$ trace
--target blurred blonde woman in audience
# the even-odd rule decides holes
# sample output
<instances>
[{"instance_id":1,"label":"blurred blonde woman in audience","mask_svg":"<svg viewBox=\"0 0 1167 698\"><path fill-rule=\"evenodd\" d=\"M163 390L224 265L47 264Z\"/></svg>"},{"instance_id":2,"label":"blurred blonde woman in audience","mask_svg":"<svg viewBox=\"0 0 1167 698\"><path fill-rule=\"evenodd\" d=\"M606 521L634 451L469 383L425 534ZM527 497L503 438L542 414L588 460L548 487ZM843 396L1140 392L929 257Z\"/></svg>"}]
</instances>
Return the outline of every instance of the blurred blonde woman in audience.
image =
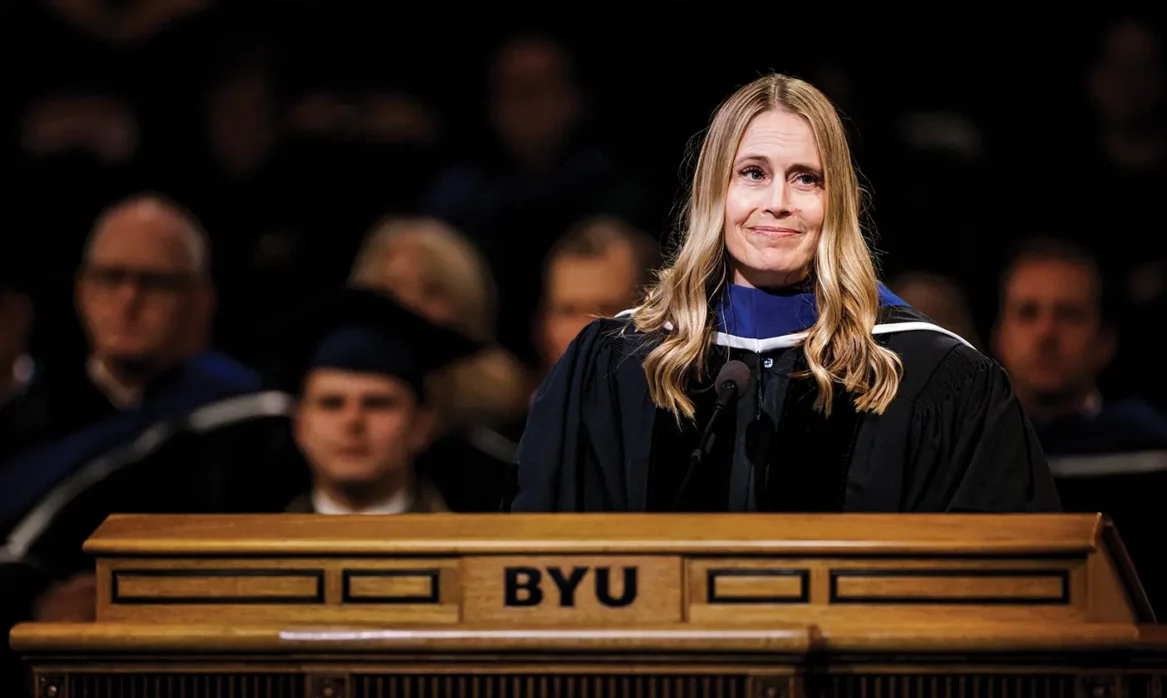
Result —
<instances>
[{"instance_id":1,"label":"blurred blonde woman in audience","mask_svg":"<svg viewBox=\"0 0 1167 698\"><path fill-rule=\"evenodd\" d=\"M468 239L449 225L437 219L420 217L389 217L376 224L365 237L350 276L350 285L384 289L395 295L402 303L434 322L450 326L476 339L489 342L494 339L497 314L495 281L483 257ZM495 426L513 421L527 410L532 379L516 358L501 348L493 348L450 368L435 378L433 388L438 396L439 412L444 432L479 425Z\"/></svg>"}]
</instances>

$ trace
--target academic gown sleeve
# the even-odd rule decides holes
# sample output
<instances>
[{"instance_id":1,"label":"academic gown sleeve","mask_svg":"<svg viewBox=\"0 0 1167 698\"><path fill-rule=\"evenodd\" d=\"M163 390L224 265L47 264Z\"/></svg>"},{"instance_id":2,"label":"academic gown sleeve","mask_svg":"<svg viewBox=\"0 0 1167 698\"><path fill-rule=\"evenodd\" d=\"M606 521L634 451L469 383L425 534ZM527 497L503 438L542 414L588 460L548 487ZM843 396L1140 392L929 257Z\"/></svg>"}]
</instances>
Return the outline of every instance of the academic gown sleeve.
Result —
<instances>
[{"instance_id":1,"label":"academic gown sleeve","mask_svg":"<svg viewBox=\"0 0 1167 698\"><path fill-rule=\"evenodd\" d=\"M624 389L617 379L621 340L618 336L620 323L610 320L597 320L587 326L575 339L541 385L531 405L525 430L516 452L508 499L510 512L546 512L618 511L627 509L626 480L623 468L625 461L625 426L621 418L621 393Z\"/></svg>"},{"instance_id":2,"label":"academic gown sleeve","mask_svg":"<svg viewBox=\"0 0 1167 698\"><path fill-rule=\"evenodd\" d=\"M916 400L910 428L914 453L910 453L906 510L920 512L984 512L999 513L1058 512L1062 510L1054 482L1037 437L1012 388L1008 375L994 360L960 344L942 360Z\"/></svg>"}]
</instances>

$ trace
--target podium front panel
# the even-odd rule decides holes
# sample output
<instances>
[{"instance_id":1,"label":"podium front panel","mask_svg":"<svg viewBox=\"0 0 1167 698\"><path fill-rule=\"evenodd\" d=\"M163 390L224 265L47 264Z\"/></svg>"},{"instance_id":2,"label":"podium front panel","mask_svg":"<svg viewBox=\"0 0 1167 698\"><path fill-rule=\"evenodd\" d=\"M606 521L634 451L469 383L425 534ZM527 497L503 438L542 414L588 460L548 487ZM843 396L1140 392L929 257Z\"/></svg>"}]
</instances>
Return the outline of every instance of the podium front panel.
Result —
<instances>
[{"instance_id":1,"label":"podium front panel","mask_svg":"<svg viewBox=\"0 0 1167 698\"><path fill-rule=\"evenodd\" d=\"M201 698L443 696L742 696L853 698L1120 698L1160 698L1167 664L1167 636L1157 624L1117 539L1102 517L1073 515L823 516L742 515L680 516L443 516L333 517L286 515L263 517L111 517L86 545L97 558L98 610L96 623L20 625L11 639L34 667L40 696L153 696Z\"/></svg>"}]
</instances>

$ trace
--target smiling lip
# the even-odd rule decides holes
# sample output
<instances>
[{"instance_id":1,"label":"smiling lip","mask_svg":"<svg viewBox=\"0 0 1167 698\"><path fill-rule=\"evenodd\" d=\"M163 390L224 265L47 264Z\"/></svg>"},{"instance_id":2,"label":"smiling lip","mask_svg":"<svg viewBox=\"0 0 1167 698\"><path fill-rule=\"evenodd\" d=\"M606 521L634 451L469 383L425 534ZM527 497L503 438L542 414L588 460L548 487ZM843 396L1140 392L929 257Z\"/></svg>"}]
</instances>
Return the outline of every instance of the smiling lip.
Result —
<instances>
[{"instance_id":1,"label":"smiling lip","mask_svg":"<svg viewBox=\"0 0 1167 698\"><path fill-rule=\"evenodd\" d=\"M756 226L748 228L751 232L770 237L783 237L797 235L799 231L789 228L774 226Z\"/></svg>"}]
</instances>

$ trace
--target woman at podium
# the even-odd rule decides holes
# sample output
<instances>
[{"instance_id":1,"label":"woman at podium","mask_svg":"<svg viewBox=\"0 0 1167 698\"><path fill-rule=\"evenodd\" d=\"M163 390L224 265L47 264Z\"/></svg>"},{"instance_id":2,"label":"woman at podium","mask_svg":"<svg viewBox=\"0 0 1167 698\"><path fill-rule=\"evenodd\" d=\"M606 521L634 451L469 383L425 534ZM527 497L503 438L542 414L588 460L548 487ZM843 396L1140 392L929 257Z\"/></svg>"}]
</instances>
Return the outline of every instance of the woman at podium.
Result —
<instances>
[{"instance_id":1,"label":"woman at podium","mask_svg":"<svg viewBox=\"0 0 1167 698\"><path fill-rule=\"evenodd\" d=\"M1060 510L1045 457L1001 367L960 337L938 326L880 285L860 225L860 191L841 119L827 98L811 84L773 74L741 87L715 113L701 148L677 248L638 306L612 319L598 319L583 330L538 391L516 459L509 509L519 512L650 511L891 512L1027 512Z\"/></svg>"}]
</instances>

